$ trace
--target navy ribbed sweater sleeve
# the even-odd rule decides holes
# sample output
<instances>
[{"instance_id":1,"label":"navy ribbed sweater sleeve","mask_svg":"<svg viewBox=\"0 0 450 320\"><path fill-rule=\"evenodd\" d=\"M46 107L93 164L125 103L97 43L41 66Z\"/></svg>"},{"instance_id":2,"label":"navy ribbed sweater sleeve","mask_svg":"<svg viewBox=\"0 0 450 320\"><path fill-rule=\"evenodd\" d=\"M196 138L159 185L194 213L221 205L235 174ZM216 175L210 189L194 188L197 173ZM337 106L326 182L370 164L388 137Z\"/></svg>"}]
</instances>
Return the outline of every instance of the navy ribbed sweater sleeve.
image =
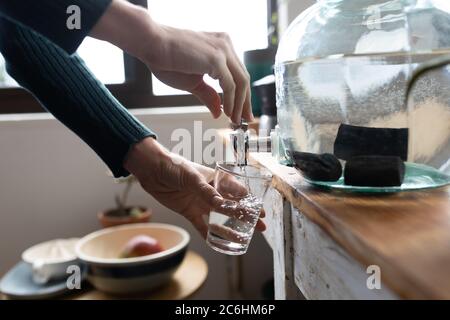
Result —
<instances>
[{"instance_id":1,"label":"navy ribbed sweater sleeve","mask_svg":"<svg viewBox=\"0 0 450 320\"><path fill-rule=\"evenodd\" d=\"M111 0L0 0L0 14L7 18L19 23L32 29L44 36L63 49L70 54L74 53L83 40L90 32L93 27L105 11L111 2ZM67 20L71 15L72 11L67 12L70 6L77 6L80 10L80 29L69 29L67 26Z\"/></svg>"},{"instance_id":2,"label":"navy ribbed sweater sleeve","mask_svg":"<svg viewBox=\"0 0 450 320\"><path fill-rule=\"evenodd\" d=\"M22 86L30 91L41 103L45 108L86 142L104 161L108 165L115 177L125 176L129 174L123 167L123 161L130 147L147 136L156 136L127 111L112 95L102 83L97 80L77 55L69 55L59 47L39 34L27 28L0 17L0 50L5 60L8 73Z\"/></svg>"}]
</instances>

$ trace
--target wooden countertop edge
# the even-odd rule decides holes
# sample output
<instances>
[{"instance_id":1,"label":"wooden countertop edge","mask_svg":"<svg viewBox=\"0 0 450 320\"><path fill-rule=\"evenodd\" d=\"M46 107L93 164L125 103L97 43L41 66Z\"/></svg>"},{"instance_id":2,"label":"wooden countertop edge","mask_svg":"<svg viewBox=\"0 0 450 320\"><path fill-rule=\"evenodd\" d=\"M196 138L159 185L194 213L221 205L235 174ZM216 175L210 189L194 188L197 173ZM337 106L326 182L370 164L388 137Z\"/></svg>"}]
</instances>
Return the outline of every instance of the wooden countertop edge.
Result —
<instances>
[{"instance_id":1,"label":"wooden countertop edge","mask_svg":"<svg viewBox=\"0 0 450 320\"><path fill-rule=\"evenodd\" d=\"M405 272L391 263L386 261L382 254L374 250L363 242L354 234L351 235L352 239L349 239L350 235L339 232L339 220L334 220L331 224L332 215L325 214L325 209L319 208L315 202L308 198L307 193L299 192L281 178L275 175L271 185L279 192L303 214L316 224L323 230L347 252L365 267L376 264L383 270L383 275L382 280L384 284L388 285L391 290L396 293L399 297L407 299L430 299L449 298L447 297L437 297L430 291L408 277ZM366 258L370 255L371 259Z\"/></svg>"},{"instance_id":2,"label":"wooden countertop edge","mask_svg":"<svg viewBox=\"0 0 450 320\"><path fill-rule=\"evenodd\" d=\"M393 263L388 261L385 256L366 243L356 234L347 229L344 234L343 228L339 228L340 222L338 219L333 219L334 215L329 213L316 202L309 197L307 189L296 188L287 182L275 172L267 165L263 162L259 161L258 157L253 156L252 159L273 172L272 186L279 192L303 214L320 227L335 241L353 257L365 267L376 264L383 270L382 281L395 293L401 298L410 299L449 299L450 295L441 296L434 290L422 282L418 282L412 275Z\"/></svg>"}]
</instances>

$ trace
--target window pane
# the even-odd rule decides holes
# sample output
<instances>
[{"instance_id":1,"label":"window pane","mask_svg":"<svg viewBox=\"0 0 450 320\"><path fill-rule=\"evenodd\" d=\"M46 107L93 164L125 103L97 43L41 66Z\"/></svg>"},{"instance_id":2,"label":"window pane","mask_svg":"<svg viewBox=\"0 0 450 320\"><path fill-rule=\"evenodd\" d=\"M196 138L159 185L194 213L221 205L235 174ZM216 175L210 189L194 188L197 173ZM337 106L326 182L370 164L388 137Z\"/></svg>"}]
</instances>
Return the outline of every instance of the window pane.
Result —
<instances>
[{"instance_id":1,"label":"window pane","mask_svg":"<svg viewBox=\"0 0 450 320\"><path fill-rule=\"evenodd\" d=\"M230 35L234 46L240 58L242 59L244 51L267 48L268 44L267 15L267 0L153 0L148 0L148 7L152 16L156 21L171 26L199 31L215 31L226 32ZM185 94L184 92L170 88L158 80L153 75L153 94L158 95ZM210 78L205 80L209 83L213 83L215 88L219 89L218 82Z\"/></svg>"},{"instance_id":2,"label":"window pane","mask_svg":"<svg viewBox=\"0 0 450 320\"><path fill-rule=\"evenodd\" d=\"M106 42L87 37L77 51L81 58L82 57L86 64L101 82L108 84L116 84L125 82L125 74L123 56L122 50Z\"/></svg>"},{"instance_id":3,"label":"window pane","mask_svg":"<svg viewBox=\"0 0 450 320\"><path fill-rule=\"evenodd\" d=\"M123 58L123 52L118 48L108 43L91 38L86 38L78 50L79 55L83 58L87 65L100 81L106 84L112 84L123 83L125 80L125 74ZM3 57L0 54L0 87L17 87L17 83L8 75L6 71Z\"/></svg>"},{"instance_id":4,"label":"window pane","mask_svg":"<svg viewBox=\"0 0 450 320\"><path fill-rule=\"evenodd\" d=\"M0 87L17 87L17 83L10 77L6 71L5 62L1 54L0 55Z\"/></svg>"}]
</instances>

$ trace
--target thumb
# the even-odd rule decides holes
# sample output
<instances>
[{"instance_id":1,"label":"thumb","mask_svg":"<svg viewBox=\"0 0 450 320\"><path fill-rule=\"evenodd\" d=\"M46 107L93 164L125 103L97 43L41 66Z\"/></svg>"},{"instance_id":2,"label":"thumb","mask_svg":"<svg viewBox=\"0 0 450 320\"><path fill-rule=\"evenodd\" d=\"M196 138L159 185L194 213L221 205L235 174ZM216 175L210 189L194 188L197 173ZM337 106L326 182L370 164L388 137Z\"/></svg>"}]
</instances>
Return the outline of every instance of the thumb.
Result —
<instances>
[{"instance_id":1,"label":"thumb","mask_svg":"<svg viewBox=\"0 0 450 320\"><path fill-rule=\"evenodd\" d=\"M214 118L218 118L221 114L221 99L219 95L214 88L210 86L202 79L198 85L195 88L191 90L191 93L195 95L201 102L207 106Z\"/></svg>"},{"instance_id":2,"label":"thumb","mask_svg":"<svg viewBox=\"0 0 450 320\"><path fill-rule=\"evenodd\" d=\"M205 201L209 205L214 208L218 208L223 204L224 200L217 190L208 183L204 177L195 170L191 170L190 173L190 180L186 187L193 188L193 191L199 195L203 201Z\"/></svg>"}]
</instances>

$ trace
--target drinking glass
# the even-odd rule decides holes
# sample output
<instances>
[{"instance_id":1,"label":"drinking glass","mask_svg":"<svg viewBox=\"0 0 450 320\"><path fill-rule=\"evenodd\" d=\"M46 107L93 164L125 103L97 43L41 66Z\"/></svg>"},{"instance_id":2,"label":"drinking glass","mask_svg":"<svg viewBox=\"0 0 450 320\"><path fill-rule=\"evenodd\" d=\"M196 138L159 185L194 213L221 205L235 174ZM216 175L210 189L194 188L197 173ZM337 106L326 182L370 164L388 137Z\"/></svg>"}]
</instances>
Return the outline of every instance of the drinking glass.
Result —
<instances>
[{"instance_id":1,"label":"drinking glass","mask_svg":"<svg viewBox=\"0 0 450 320\"><path fill-rule=\"evenodd\" d=\"M268 170L260 167L249 165L243 166L239 166L235 164L218 164L216 166L214 181L214 186L225 200L223 204L220 208L210 212L207 240L208 245L215 250L222 253L230 255L241 255L246 253L263 206L263 200L271 181L271 176Z\"/></svg>"}]
</instances>

